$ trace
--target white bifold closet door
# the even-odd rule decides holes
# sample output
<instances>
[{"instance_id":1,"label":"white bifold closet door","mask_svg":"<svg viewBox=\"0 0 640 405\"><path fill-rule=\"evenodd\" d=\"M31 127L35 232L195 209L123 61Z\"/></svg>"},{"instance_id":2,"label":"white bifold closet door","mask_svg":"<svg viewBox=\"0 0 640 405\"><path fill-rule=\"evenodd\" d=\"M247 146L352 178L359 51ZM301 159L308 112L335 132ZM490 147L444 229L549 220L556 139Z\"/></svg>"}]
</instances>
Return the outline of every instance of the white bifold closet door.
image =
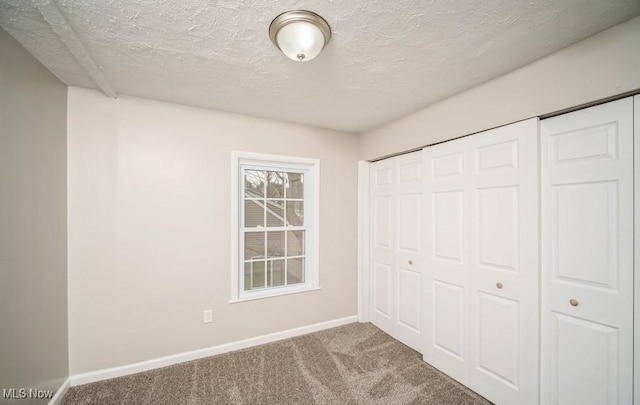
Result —
<instances>
[{"instance_id":1,"label":"white bifold closet door","mask_svg":"<svg viewBox=\"0 0 640 405\"><path fill-rule=\"evenodd\" d=\"M532 119L423 149L425 239L423 289L423 318L424 360L461 382L493 402L500 404L538 404L539 346L538 183L538 119Z\"/></svg>"},{"instance_id":2,"label":"white bifold closet door","mask_svg":"<svg viewBox=\"0 0 640 405\"><path fill-rule=\"evenodd\" d=\"M541 124L542 197L542 404L631 404L633 387L633 159L633 100L628 98L544 120Z\"/></svg>"},{"instance_id":3,"label":"white bifold closet door","mask_svg":"<svg viewBox=\"0 0 640 405\"><path fill-rule=\"evenodd\" d=\"M371 222L371 237L370 241L371 261L370 316L372 323L398 340L418 351L422 351L420 300L422 253L422 156L420 151L374 162L371 166L370 184L371 196L370 206Z\"/></svg>"}]
</instances>

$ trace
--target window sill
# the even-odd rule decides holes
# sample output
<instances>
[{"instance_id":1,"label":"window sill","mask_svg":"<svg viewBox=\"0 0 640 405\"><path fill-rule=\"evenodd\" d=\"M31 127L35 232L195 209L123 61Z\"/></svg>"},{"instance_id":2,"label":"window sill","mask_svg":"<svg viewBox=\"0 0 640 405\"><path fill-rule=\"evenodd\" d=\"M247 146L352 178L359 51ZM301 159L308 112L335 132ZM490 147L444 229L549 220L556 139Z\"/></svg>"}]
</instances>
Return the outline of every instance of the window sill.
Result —
<instances>
[{"instance_id":1,"label":"window sill","mask_svg":"<svg viewBox=\"0 0 640 405\"><path fill-rule=\"evenodd\" d=\"M233 298L228 302L231 304L262 299L277 297L288 295L322 290L320 289L322 288L313 286L299 289L284 291L270 292L266 292L252 296L248 296L239 298Z\"/></svg>"}]
</instances>

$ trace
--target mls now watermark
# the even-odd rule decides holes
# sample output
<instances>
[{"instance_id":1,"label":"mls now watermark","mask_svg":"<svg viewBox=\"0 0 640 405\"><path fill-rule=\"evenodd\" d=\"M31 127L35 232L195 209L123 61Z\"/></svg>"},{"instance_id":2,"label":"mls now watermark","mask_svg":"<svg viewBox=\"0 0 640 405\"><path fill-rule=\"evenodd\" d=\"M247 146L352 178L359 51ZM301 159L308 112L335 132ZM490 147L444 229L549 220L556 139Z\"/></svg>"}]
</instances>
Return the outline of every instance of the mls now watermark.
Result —
<instances>
[{"instance_id":1,"label":"mls now watermark","mask_svg":"<svg viewBox=\"0 0 640 405\"><path fill-rule=\"evenodd\" d=\"M51 399L54 394L54 390L45 390L29 388L2 388L2 395L4 399Z\"/></svg>"}]
</instances>

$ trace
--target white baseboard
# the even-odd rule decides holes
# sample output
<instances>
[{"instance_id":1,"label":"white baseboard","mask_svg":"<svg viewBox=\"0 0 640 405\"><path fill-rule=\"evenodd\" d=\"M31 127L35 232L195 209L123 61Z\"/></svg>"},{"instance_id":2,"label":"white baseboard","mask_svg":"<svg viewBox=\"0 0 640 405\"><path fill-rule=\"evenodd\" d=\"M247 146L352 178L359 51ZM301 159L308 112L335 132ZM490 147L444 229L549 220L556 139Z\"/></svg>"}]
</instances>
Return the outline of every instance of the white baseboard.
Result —
<instances>
[{"instance_id":1,"label":"white baseboard","mask_svg":"<svg viewBox=\"0 0 640 405\"><path fill-rule=\"evenodd\" d=\"M61 405L63 401L65 395L70 386L70 378L67 378L56 392L49 402L49 405Z\"/></svg>"},{"instance_id":2,"label":"white baseboard","mask_svg":"<svg viewBox=\"0 0 640 405\"><path fill-rule=\"evenodd\" d=\"M99 381L133 374L168 366L174 364L189 361L255 346L302 335L322 330L353 323L358 321L358 317L356 315L347 317L305 326L274 333L201 349L158 358L132 364L95 371L71 376L70 381L71 386L75 386Z\"/></svg>"}]
</instances>

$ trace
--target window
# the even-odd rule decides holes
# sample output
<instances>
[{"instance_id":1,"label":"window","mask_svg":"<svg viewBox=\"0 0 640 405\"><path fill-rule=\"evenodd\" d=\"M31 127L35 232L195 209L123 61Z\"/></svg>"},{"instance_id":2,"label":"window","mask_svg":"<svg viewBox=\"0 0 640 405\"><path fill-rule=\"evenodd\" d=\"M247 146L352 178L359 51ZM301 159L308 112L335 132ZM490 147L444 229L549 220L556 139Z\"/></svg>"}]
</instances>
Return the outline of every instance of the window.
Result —
<instances>
[{"instance_id":1,"label":"window","mask_svg":"<svg viewBox=\"0 0 640 405\"><path fill-rule=\"evenodd\" d=\"M319 160L235 152L232 154L233 174L233 205L234 230L232 282L232 302L311 290L318 287L318 264L317 260Z\"/></svg>"}]
</instances>

